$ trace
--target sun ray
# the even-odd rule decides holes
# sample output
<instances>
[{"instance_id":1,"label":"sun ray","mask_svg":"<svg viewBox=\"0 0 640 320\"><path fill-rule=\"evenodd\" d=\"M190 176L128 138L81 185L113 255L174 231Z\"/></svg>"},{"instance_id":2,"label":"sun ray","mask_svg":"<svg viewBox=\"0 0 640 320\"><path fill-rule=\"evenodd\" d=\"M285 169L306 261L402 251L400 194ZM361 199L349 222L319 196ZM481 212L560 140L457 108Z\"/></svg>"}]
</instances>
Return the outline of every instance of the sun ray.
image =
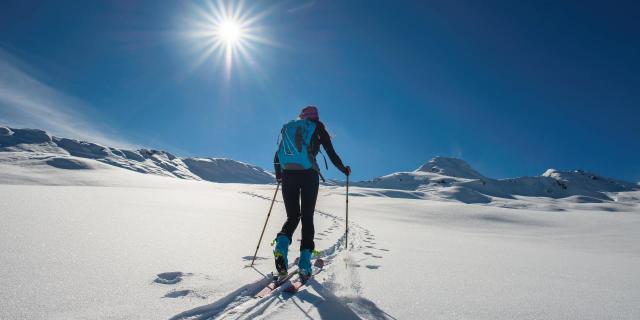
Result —
<instances>
[{"instance_id":1,"label":"sun ray","mask_svg":"<svg viewBox=\"0 0 640 320\"><path fill-rule=\"evenodd\" d=\"M265 30L258 24L271 10L256 12L247 7L243 1L233 2L219 0L202 2L194 7L187 36L194 43L193 48L197 53L194 62L198 66L206 63L208 59L214 59L222 63L226 81L230 79L232 70L242 70L232 66L244 62L253 68L258 66L254 56L259 48L256 44L279 46L279 45L261 33Z\"/></svg>"}]
</instances>

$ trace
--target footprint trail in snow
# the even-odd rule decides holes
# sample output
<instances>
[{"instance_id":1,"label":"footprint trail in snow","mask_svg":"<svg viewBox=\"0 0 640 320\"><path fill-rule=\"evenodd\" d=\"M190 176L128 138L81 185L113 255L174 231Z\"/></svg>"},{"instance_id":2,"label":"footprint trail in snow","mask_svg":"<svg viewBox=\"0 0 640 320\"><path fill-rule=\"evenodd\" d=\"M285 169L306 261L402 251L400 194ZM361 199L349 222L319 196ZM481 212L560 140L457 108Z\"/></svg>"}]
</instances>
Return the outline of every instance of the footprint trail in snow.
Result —
<instances>
[{"instance_id":1,"label":"footprint trail in snow","mask_svg":"<svg viewBox=\"0 0 640 320\"><path fill-rule=\"evenodd\" d=\"M316 232L316 240L325 240L335 239L329 246L320 251L320 257L324 259L325 266L322 272L308 282L302 290L294 295L282 291L287 285L280 286L271 296L259 299L252 297L270 281L267 277L262 278L241 287L212 303L188 310L176 315L171 319L242 319L285 318L289 316L313 318L313 314L330 315L336 318L351 319L365 318L384 313L377 309L374 303L364 298L358 298L362 288L358 273L360 268L367 270L376 270L382 266L378 263L373 263L372 260L381 261L382 255L370 252L375 250L375 235L369 230L354 222L350 222L349 235L349 251L345 249L345 236L343 232L345 219L326 211L316 210L316 216L329 222L327 227ZM242 192L246 195L266 200L272 200L267 197L258 194ZM172 295L190 294L184 291L177 291Z\"/></svg>"}]
</instances>

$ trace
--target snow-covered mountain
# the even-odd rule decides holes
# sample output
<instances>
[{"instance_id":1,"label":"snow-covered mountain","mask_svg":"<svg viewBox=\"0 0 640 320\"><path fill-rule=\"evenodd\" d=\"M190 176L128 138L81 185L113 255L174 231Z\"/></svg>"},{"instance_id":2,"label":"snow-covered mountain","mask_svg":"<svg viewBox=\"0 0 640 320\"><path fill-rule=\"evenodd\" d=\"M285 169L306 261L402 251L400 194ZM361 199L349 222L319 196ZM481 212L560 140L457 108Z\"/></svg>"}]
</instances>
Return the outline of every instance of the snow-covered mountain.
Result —
<instances>
[{"instance_id":1,"label":"snow-covered mountain","mask_svg":"<svg viewBox=\"0 0 640 320\"><path fill-rule=\"evenodd\" d=\"M464 161L456 158L437 157L427 162L413 172L419 172L436 173L441 175L455 177L471 179L483 179L485 177L475 170L468 164Z\"/></svg>"},{"instance_id":2,"label":"snow-covered mountain","mask_svg":"<svg viewBox=\"0 0 640 320\"><path fill-rule=\"evenodd\" d=\"M259 184L275 182L273 174L256 166L233 160L217 158L185 158L177 157L168 152L148 149L130 150L115 148L101 145L94 143L52 136L45 131L34 129L17 129L5 127L0 127L0 152L4 155L0 160L3 164L13 164L46 165L60 169L90 169L96 161L106 164L142 173L193 180L203 180L215 182L236 183L254 183Z\"/></svg>"},{"instance_id":3,"label":"snow-covered mountain","mask_svg":"<svg viewBox=\"0 0 640 320\"><path fill-rule=\"evenodd\" d=\"M549 169L540 176L503 179L495 179L484 176L461 159L442 157L436 157L410 172L397 172L367 181L355 182L353 186L362 188L354 194L392 197L460 201L466 203L490 203L497 205L507 202L510 207L518 202L532 198L560 199L574 203L597 203L601 202L640 203L640 185L605 177L581 170L566 172ZM201 180L215 182L265 184L275 182L273 174L259 167L230 159L193 157L189 158L178 157L168 152L148 149L129 150L105 146L94 143L52 136L45 131L34 129L17 129L0 126L0 165L15 165L11 168L23 168L30 167L73 170L96 168L97 162L141 173L192 180ZM328 181L325 186L341 186L341 181ZM58 178L67 179L70 174L61 174Z\"/></svg>"},{"instance_id":4,"label":"snow-covered mountain","mask_svg":"<svg viewBox=\"0 0 640 320\"><path fill-rule=\"evenodd\" d=\"M520 197L544 197L556 199L565 198L570 201L577 202L590 202L617 201L619 193L639 191L640 187L636 184L601 176L581 170L566 172L550 169L546 170L541 176L503 179L494 179L484 176L472 168L464 161L460 159L441 157L436 157L412 172L399 172L383 176L372 180L355 183L356 186L372 188L401 190L406 192L400 193L396 192L391 195L421 198L428 198L437 197L456 200L468 203L488 203L493 201L497 198L508 199L516 199ZM624 200L640 200L628 195Z\"/></svg>"}]
</instances>

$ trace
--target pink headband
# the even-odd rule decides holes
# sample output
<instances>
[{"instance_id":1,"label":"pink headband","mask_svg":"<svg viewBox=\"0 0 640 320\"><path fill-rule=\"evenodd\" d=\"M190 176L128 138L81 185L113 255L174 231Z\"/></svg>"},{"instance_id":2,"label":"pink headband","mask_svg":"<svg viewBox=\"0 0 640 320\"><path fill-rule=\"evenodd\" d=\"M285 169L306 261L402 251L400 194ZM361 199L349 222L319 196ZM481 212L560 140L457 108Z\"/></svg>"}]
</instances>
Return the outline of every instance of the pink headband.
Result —
<instances>
[{"instance_id":1,"label":"pink headband","mask_svg":"<svg viewBox=\"0 0 640 320\"><path fill-rule=\"evenodd\" d=\"M318 109L314 106L308 106L304 108L303 108L299 116L302 119L319 120L319 118Z\"/></svg>"}]
</instances>

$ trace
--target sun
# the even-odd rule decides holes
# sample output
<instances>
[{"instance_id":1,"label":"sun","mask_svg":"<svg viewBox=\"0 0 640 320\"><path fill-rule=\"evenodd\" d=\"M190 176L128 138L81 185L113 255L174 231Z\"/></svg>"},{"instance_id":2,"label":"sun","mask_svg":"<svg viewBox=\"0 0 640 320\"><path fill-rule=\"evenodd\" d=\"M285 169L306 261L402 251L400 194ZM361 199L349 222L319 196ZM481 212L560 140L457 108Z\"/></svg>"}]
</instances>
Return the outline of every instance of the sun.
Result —
<instances>
[{"instance_id":1,"label":"sun","mask_svg":"<svg viewBox=\"0 0 640 320\"><path fill-rule=\"evenodd\" d=\"M227 46L232 46L238 44L242 39L244 35L244 32L241 26L237 21L231 20L225 20L220 23L216 28L216 36L219 37L222 42Z\"/></svg>"},{"instance_id":2,"label":"sun","mask_svg":"<svg viewBox=\"0 0 640 320\"><path fill-rule=\"evenodd\" d=\"M190 41L197 57L194 61L194 68L212 60L216 64L222 63L225 68L225 74L229 79L233 65L245 61L252 67L259 67L253 57L259 53L260 48L259 44L277 45L261 33L265 28L259 24L261 19L265 17L269 11L258 12L244 6L244 1L227 1L219 0L198 2L194 6L192 12L187 18L187 29L186 36Z\"/></svg>"}]
</instances>

